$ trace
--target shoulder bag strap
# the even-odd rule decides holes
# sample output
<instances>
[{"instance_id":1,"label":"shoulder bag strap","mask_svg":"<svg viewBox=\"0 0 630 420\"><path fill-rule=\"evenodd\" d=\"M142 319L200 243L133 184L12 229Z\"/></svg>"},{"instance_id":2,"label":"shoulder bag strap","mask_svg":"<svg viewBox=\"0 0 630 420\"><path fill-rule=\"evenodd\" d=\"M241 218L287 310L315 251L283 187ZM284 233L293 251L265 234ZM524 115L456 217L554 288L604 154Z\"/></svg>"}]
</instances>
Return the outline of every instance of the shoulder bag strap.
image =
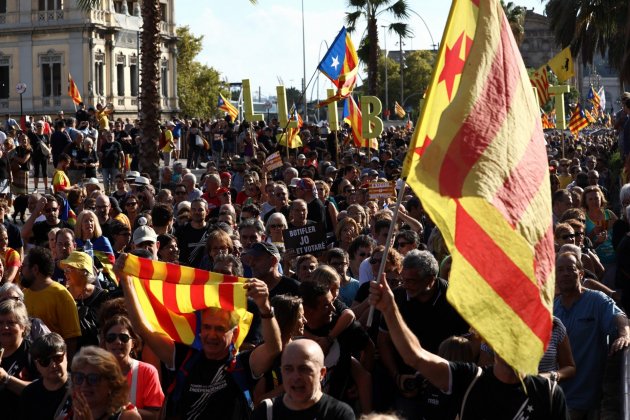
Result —
<instances>
[{"instance_id":1,"label":"shoulder bag strap","mask_svg":"<svg viewBox=\"0 0 630 420\"><path fill-rule=\"evenodd\" d=\"M475 374L475 376L469 385L464 395L461 406L459 415L456 420L463 420L463 416L465 407L469 394L476 383L480 377L482 373L482 368L478 366L477 365L477 370Z\"/></svg>"},{"instance_id":2,"label":"shoulder bag strap","mask_svg":"<svg viewBox=\"0 0 630 420\"><path fill-rule=\"evenodd\" d=\"M265 405L266 409L266 416L267 420L272 420L273 418L273 401L270 399L266 399L262 401Z\"/></svg>"}]
</instances>

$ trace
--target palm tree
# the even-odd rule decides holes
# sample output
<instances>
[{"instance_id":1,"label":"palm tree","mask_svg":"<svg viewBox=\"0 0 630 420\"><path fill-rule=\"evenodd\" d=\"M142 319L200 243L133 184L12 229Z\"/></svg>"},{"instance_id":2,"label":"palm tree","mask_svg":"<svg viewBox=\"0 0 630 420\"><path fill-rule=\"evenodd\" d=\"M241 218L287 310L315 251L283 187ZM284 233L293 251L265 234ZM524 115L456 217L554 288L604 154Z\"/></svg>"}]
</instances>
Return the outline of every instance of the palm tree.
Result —
<instances>
[{"instance_id":1,"label":"palm tree","mask_svg":"<svg viewBox=\"0 0 630 420\"><path fill-rule=\"evenodd\" d=\"M610 66L624 73L623 63L626 47L625 35L628 27L627 22L629 10L627 0L608 0L604 1L584 0L549 0L546 6L546 13L550 20L550 25L557 41L562 47L571 46L572 53L575 57L579 52L584 63L592 63L595 54L599 53L607 59ZM625 72L630 71L626 67Z\"/></svg>"},{"instance_id":2,"label":"palm tree","mask_svg":"<svg viewBox=\"0 0 630 420\"><path fill-rule=\"evenodd\" d=\"M407 0L348 0L348 6L355 10L346 14L347 31L353 32L361 19L365 20L367 24L366 32L360 43L360 47L357 51L359 58L367 64L368 74L368 93L371 95L376 95L378 91L378 70L377 65L380 52L378 38L378 18L383 14L390 14L397 20L405 20L409 18L409 6ZM395 33L402 38L407 38L412 34L407 24L402 22L395 22L388 25L388 30Z\"/></svg>"},{"instance_id":3,"label":"palm tree","mask_svg":"<svg viewBox=\"0 0 630 420\"><path fill-rule=\"evenodd\" d=\"M501 0L501 4L507 18L517 44L518 46L522 43L525 31L524 26L526 11L525 7L518 6L511 2L506 3L502 0Z\"/></svg>"}]
</instances>

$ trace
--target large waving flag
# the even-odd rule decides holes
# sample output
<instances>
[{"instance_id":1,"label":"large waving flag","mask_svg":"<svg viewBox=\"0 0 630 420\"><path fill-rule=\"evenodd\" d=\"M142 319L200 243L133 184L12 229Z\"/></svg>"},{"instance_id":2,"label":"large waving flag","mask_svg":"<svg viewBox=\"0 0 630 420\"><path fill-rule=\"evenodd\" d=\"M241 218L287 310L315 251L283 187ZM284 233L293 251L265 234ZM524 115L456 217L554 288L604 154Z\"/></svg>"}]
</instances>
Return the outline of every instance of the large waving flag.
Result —
<instances>
[{"instance_id":1,"label":"large waving flag","mask_svg":"<svg viewBox=\"0 0 630 420\"><path fill-rule=\"evenodd\" d=\"M235 343L237 347L243 342L251 324L252 314L246 311L247 303L246 291L243 287L246 279L209 272L189 267L141 258L127 254L123 271L133 278L134 287L144 315L154 329L167 335L175 341L189 345L197 349L201 349L200 335L200 311L210 307L216 307L231 311L236 311L240 319Z\"/></svg>"},{"instance_id":2,"label":"large waving flag","mask_svg":"<svg viewBox=\"0 0 630 420\"><path fill-rule=\"evenodd\" d=\"M235 122L238 116L238 112L237 108L232 105L230 101L225 98L221 93L219 93L218 104L217 103L218 109L219 109L227 113L231 118L233 123L234 122Z\"/></svg>"},{"instance_id":3,"label":"large waving flag","mask_svg":"<svg viewBox=\"0 0 630 420\"><path fill-rule=\"evenodd\" d=\"M580 104L577 104L570 118L568 127L574 136L578 135L580 131L588 126L589 122Z\"/></svg>"},{"instance_id":4,"label":"large waving flag","mask_svg":"<svg viewBox=\"0 0 630 420\"><path fill-rule=\"evenodd\" d=\"M559 83L561 83L574 76L575 72L574 71L573 59L571 53L570 47L567 47L555 56L547 63L552 70L556 75L558 79Z\"/></svg>"},{"instance_id":5,"label":"large waving flag","mask_svg":"<svg viewBox=\"0 0 630 420\"><path fill-rule=\"evenodd\" d=\"M358 71L358 57L350 36L345 27L342 27L326 54L318 65L318 69L328 77L337 88L337 93L333 96L318 104L318 108L324 106L332 102L349 97L356 83Z\"/></svg>"},{"instance_id":6,"label":"large waving flag","mask_svg":"<svg viewBox=\"0 0 630 420\"><path fill-rule=\"evenodd\" d=\"M517 46L498 0L454 0L451 9L427 98L405 162L403 173L443 235L452 256L452 272L447 297L457 310L503 359L520 372L537 373L538 364L549 342L552 324L552 303L554 292L554 252L548 167L539 109Z\"/></svg>"},{"instance_id":7,"label":"large waving flag","mask_svg":"<svg viewBox=\"0 0 630 420\"><path fill-rule=\"evenodd\" d=\"M530 82L537 90L538 97L540 106L544 106L550 99L549 87L548 76L547 72L546 65L544 65L533 73L530 77Z\"/></svg>"},{"instance_id":8,"label":"large waving flag","mask_svg":"<svg viewBox=\"0 0 630 420\"><path fill-rule=\"evenodd\" d=\"M68 75L68 94L72 99L73 103L78 105L78 104L82 102L82 98L81 96L78 88L74 82L70 73Z\"/></svg>"},{"instance_id":9,"label":"large waving flag","mask_svg":"<svg viewBox=\"0 0 630 420\"><path fill-rule=\"evenodd\" d=\"M588 93L587 98L591 103L593 107L593 114L598 115L601 109L601 99L598 93L594 89L592 85L591 85Z\"/></svg>"}]
</instances>

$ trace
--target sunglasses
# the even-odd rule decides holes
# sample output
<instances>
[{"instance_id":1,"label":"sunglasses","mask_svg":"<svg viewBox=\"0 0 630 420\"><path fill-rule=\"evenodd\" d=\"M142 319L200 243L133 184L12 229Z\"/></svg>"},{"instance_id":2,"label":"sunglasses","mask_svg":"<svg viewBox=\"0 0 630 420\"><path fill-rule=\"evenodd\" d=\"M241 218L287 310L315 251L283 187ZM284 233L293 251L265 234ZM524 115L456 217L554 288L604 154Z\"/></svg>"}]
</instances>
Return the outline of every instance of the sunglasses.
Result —
<instances>
[{"instance_id":1,"label":"sunglasses","mask_svg":"<svg viewBox=\"0 0 630 420\"><path fill-rule=\"evenodd\" d=\"M568 235L564 235L561 237L563 240L574 239L575 239L576 235L574 234L566 234Z\"/></svg>"},{"instance_id":2,"label":"sunglasses","mask_svg":"<svg viewBox=\"0 0 630 420\"><path fill-rule=\"evenodd\" d=\"M124 344L128 343L131 338L131 336L125 333L118 333L120 334L112 333L108 333L105 338L107 343L113 343L118 339Z\"/></svg>"},{"instance_id":3,"label":"sunglasses","mask_svg":"<svg viewBox=\"0 0 630 420\"><path fill-rule=\"evenodd\" d=\"M65 352L63 353L57 354L47 357L36 359L40 366L44 367L45 368L49 366L54 360L55 364L60 365L63 361L65 356Z\"/></svg>"},{"instance_id":4,"label":"sunglasses","mask_svg":"<svg viewBox=\"0 0 630 420\"><path fill-rule=\"evenodd\" d=\"M134 206L138 204L137 202L128 202L124 205L129 206Z\"/></svg>"},{"instance_id":5,"label":"sunglasses","mask_svg":"<svg viewBox=\"0 0 630 420\"><path fill-rule=\"evenodd\" d=\"M280 229L284 228L284 226L282 225L273 224L275 225L270 225L270 228L276 228Z\"/></svg>"},{"instance_id":6,"label":"sunglasses","mask_svg":"<svg viewBox=\"0 0 630 420\"><path fill-rule=\"evenodd\" d=\"M80 372L76 372L72 374L71 378L74 385L81 386L85 381L88 385L93 386L97 384L101 381L102 377L100 374L95 373L85 374Z\"/></svg>"}]
</instances>

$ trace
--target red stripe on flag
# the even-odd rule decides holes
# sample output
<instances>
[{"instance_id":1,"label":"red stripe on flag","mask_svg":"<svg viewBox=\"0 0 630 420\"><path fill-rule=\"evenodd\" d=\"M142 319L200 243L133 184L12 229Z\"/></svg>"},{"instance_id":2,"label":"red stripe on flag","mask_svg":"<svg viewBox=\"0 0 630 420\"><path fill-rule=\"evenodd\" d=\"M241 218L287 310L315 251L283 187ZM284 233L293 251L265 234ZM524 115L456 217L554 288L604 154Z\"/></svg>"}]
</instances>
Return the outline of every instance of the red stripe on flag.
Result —
<instances>
[{"instance_id":1,"label":"red stripe on flag","mask_svg":"<svg viewBox=\"0 0 630 420\"><path fill-rule=\"evenodd\" d=\"M209 280L208 276L208 272L198 269L194 269L194 273L193 284L206 284Z\"/></svg>"},{"instance_id":2,"label":"red stripe on flag","mask_svg":"<svg viewBox=\"0 0 630 420\"><path fill-rule=\"evenodd\" d=\"M487 148L495 139L510 109L516 90L512 88L517 85L521 76L518 61L514 51L504 46L513 44L504 18L501 27L501 38L484 86L476 102L449 146L444 158L439 177L441 194L455 198L461 197L464 182L472 168Z\"/></svg>"},{"instance_id":3,"label":"red stripe on flag","mask_svg":"<svg viewBox=\"0 0 630 420\"><path fill-rule=\"evenodd\" d=\"M167 309L163 306L163 302L161 302L154 296L150 290L149 285L150 280L141 280L147 293L148 298L156 316L158 322L160 326L164 331L168 335L175 341L181 342L181 338L178 332L169 315Z\"/></svg>"},{"instance_id":4,"label":"red stripe on flag","mask_svg":"<svg viewBox=\"0 0 630 420\"><path fill-rule=\"evenodd\" d=\"M546 175L546 156L539 152L545 150L540 146L543 144L542 131L537 120L535 131L532 136L520 162L512 169L509 176L505 181L502 187L497 193L493 201L494 206L499 210L510 224L515 227L532 200L537 194Z\"/></svg>"},{"instance_id":5,"label":"red stripe on flag","mask_svg":"<svg viewBox=\"0 0 630 420\"><path fill-rule=\"evenodd\" d=\"M153 278L154 268L152 260L143 258L138 258L139 266L139 272L137 277L143 279L149 279Z\"/></svg>"},{"instance_id":6,"label":"red stripe on flag","mask_svg":"<svg viewBox=\"0 0 630 420\"><path fill-rule=\"evenodd\" d=\"M177 298L177 288L178 284L172 283L163 282L162 289L163 305L168 309L172 311L177 313L181 313L179 308L179 304Z\"/></svg>"},{"instance_id":7,"label":"red stripe on flag","mask_svg":"<svg viewBox=\"0 0 630 420\"><path fill-rule=\"evenodd\" d=\"M553 236L553 226L550 220L548 228L543 237L535 244L535 255L534 266L536 277L538 280L539 285L545 284L550 278L551 273L555 270L555 252Z\"/></svg>"},{"instance_id":8,"label":"red stripe on flag","mask_svg":"<svg viewBox=\"0 0 630 420\"><path fill-rule=\"evenodd\" d=\"M221 308L231 311L234 310L234 290L235 284L223 283L218 285L219 299Z\"/></svg>"},{"instance_id":9,"label":"red stripe on flag","mask_svg":"<svg viewBox=\"0 0 630 420\"><path fill-rule=\"evenodd\" d=\"M551 329L551 315L540 299L539 289L535 285L505 253L466 211L456 199L457 209L456 216L455 245L458 251L498 295L532 331L546 345L549 338L548 334ZM518 291L514 286L518 284Z\"/></svg>"}]
</instances>

